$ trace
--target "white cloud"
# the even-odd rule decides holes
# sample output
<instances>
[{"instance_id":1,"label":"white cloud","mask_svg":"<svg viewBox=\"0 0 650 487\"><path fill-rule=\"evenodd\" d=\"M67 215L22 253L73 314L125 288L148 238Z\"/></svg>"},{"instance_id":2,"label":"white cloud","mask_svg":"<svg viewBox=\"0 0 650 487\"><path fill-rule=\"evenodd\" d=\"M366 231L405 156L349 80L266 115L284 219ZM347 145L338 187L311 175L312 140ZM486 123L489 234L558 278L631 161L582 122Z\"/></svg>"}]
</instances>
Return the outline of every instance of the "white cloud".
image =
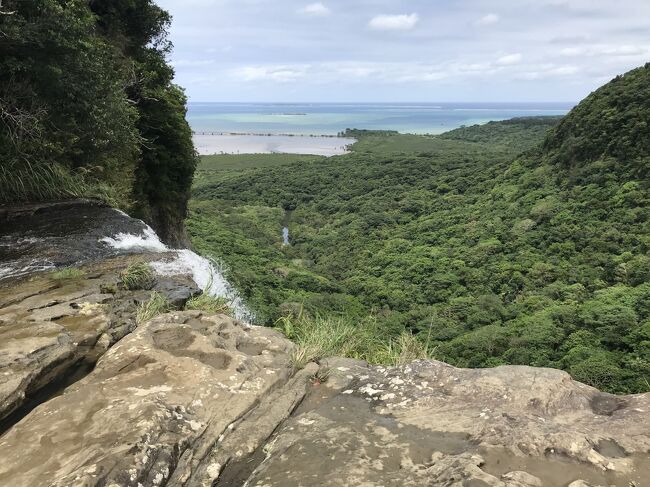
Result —
<instances>
[{"instance_id":1,"label":"white cloud","mask_svg":"<svg viewBox=\"0 0 650 487\"><path fill-rule=\"evenodd\" d=\"M316 17L324 17L330 15L331 12L329 8L322 3L318 2L317 3L313 3L306 6L298 10L299 13L307 16Z\"/></svg>"},{"instance_id":2,"label":"white cloud","mask_svg":"<svg viewBox=\"0 0 650 487\"><path fill-rule=\"evenodd\" d=\"M498 23L500 20L500 16L494 13L489 13L476 21L475 24L480 26L484 26L491 25Z\"/></svg>"},{"instance_id":3,"label":"white cloud","mask_svg":"<svg viewBox=\"0 0 650 487\"><path fill-rule=\"evenodd\" d=\"M561 50L560 53L562 56L571 57L575 57L582 56L586 54L586 49L582 47L569 47Z\"/></svg>"},{"instance_id":4,"label":"white cloud","mask_svg":"<svg viewBox=\"0 0 650 487\"><path fill-rule=\"evenodd\" d=\"M376 62L360 61L324 62L309 64L264 65L253 65L231 70L230 75L238 81L251 82L263 82L288 83L300 81L309 82L315 82L319 84L340 83L342 78L351 83L367 83L370 77L374 82L383 84L420 83L433 83L448 79L465 79L489 76L498 73L500 68L493 63L465 63L453 60L436 63L398 62Z\"/></svg>"},{"instance_id":5,"label":"white cloud","mask_svg":"<svg viewBox=\"0 0 650 487\"><path fill-rule=\"evenodd\" d=\"M648 49L644 47L633 45L625 45L621 46L611 47L606 47L602 49L602 53L607 55L618 56L635 56L647 54Z\"/></svg>"},{"instance_id":6,"label":"white cloud","mask_svg":"<svg viewBox=\"0 0 650 487\"><path fill-rule=\"evenodd\" d=\"M515 76L516 79L532 81L533 80L537 80L556 77L566 77L578 74L580 70L577 66L567 65L558 66L551 64L538 66L537 68L531 71L522 72Z\"/></svg>"},{"instance_id":7,"label":"white cloud","mask_svg":"<svg viewBox=\"0 0 650 487\"><path fill-rule=\"evenodd\" d=\"M404 14L400 15L378 15L371 19L369 23L369 27L375 30L409 30L413 29L420 19L417 13L414 13L409 15Z\"/></svg>"},{"instance_id":8,"label":"white cloud","mask_svg":"<svg viewBox=\"0 0 650 487\"><path fill-rule=\"evenodd\" d=\"M518 53L513 53L515 54L511 54L500 57L497 61L497 64L501 66L509 66L517 64L521 62L523 58L522 54Z\"/></svg>"},{"instance_id":9,"label":"white cloud","mask_svg":"<svg viewBox=\"0 0 650 487\"><path fill-rule=\"evenodd\" d=\"M647 56L650 52L650 48L639 45L590 45L592 46L578 47L568 47L561 50L560 55L567 57L594 56L626 57Z\"/></svg>"},{"instance_id":10,"label":"white cloud","mask_svg":"<svg viewBox=\"0 0 650 487\"><path fill-rule=\"evenodd\" d=\"M289 66L280 65L276 66L247 66L233 70L231 74L236 78L246 82L257 81L271 81L281 83L287 83L296 81L304 77L309 69L309 65L293 65Z\"/></svg>"}]
</instances>

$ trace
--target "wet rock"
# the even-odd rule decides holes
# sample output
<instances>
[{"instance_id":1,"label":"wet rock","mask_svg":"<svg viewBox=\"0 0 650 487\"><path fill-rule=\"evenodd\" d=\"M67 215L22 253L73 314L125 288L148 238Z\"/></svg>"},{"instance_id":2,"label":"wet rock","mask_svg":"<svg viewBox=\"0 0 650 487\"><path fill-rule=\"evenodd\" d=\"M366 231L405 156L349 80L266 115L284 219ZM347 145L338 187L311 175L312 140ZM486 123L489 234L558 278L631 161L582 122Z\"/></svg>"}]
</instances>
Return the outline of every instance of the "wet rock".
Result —
<instances>
[{"instance_id":1,"label":"wet rock","mask_svg":"<svg viewBox=\"0 0 650 487\"><path fill-rule=\"evenodd\" d=\"M181 309L186 305L187 301L201 293L201 290L189 279L184 283L179 282L179 278L177 277L172 278L159 276L153 289L155 291L163 294L172 307L176 309Z\"/></svg>"},{"instance_id":2,"label":"wet rock","mask_svg":"<svg viewBox=\"0 0 650 487\"><path fill-rule=\"evenodd\" d=\"M222 484L267 487L291 485L315 486L366 485L403 486L490 486L513 487L562 486L580 479L598 485L627 485L650 477L650 423L646 418L650 407L650 394L617 398L617 407L607 416L593 411L594 398L603 397L599 391L574 381L563 371L516 366L477 370L457 369L440 362L423 361L396 368L368 367L360 363L342 364L334 361L328 364L332 378L319 389L314 388L296 412L269 441L267 452L253 472L236 479L241 483Z\"/></svg>"},{"instance_id":3,"label":"wet rock","mask_svg":"<svg viewBox=\"0 0 650 487\"><path fill-rule=\"evenodd\" d=\"M132 218L121 212L96 202L81 200L74 200L65 202L45 203L0 209L0 280L13 276L28 275L41 270L97 262L120 255L141 253L147 248L116 249L101 241L104 237L122 234L142 235L149 229L142 221Z\"/></svg>"}]
</instances>

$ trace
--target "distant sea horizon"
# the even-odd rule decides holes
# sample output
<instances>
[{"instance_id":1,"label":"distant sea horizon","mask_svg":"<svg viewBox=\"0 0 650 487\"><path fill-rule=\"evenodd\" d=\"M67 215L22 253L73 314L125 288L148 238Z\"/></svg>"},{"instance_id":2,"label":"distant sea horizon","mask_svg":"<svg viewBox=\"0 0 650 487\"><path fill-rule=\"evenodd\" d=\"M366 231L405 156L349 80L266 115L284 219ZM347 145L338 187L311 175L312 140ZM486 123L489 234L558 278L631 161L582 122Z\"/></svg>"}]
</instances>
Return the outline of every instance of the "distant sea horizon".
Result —
<instances>
[{"instance_id":1,"label":"distant sea horizon","mask_svg":"<svg viewBox=\"0 0 650 487\"><path fill-rule=\"evenodd\" d=\"M348 128L378 130L394 130L402 133L423 134L439 134L456 128L519 117L566 115L577 103L563 102L455 102L394 103L390 102L372 103L308 103L274 102L257 103L245 102L189 102L187 118L193 131L204 133L279 135L315 135L334 136Z\"/></svg>"}]
</instances>

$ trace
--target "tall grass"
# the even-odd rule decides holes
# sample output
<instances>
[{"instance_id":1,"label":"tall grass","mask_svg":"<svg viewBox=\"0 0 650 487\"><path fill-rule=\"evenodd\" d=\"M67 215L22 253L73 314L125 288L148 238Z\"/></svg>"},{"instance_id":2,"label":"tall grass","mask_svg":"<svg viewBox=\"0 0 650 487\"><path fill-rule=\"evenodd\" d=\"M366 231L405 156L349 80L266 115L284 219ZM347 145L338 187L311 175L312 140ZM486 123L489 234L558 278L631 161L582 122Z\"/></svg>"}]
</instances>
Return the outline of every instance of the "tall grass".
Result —
<instances>
[{"instance_id":1,"label":"tall grass","mask_svg":"<svg viewBox=\"0 0 650 487\"><path fill-rule=\"evenodd\" d=\"M295 318L291 317L282 318L276 322L276 328L280 329L287 337L295 342L297 346L292 355L291 360L295 369L303 368L307 363L327 357L338 356L364 360L372 364L395 365L402 365L418 359L428 359L433 358L435 350L431 347L428 340L422 340L408 332L392 337L386 337L385 331L380 329L376 319L369 317L359 321L345 317L309 317L302 315Z\"/></svg>"},{"instance_id":2,"label":"tall grass","mask_svg":"<svg viewBox=\"0 0 650 487\"><path fill-rule=\"evenodd\" d=\"M136 324L141 324L150 320L157 316L165 313L171 310L171 306L167 299L161 294L157 292L153 292L149 300L140 304L137 309L136 314Z\"/></svg>"},{"instance_id":3,"label":"tall grass","mask_svg":"<svg viewBox=\"0 0 650 487\"><path fill-rule=\"evenodd\" d=\"M90 182L80 173L74 173L59 164L32 164L26 161L20 162L5 161L0 166L0 203L56 200L72 198L93 198L102 200L114 205L118 202L117 191L109 185L96 182Z\"/></svg>"},{"instance_id":4,"label":"tall grass","mask_svg":"<svg viewBox=\"0 0 650 487\"><path fill-rule=\"evenodd\" d=\"M120 273L120 282L124 288L128 290L151 289L155 283L155 276L149 264L142 262L138 262L130 265Z\"/></svg>"},{"instance_id":5,"label":"tall grass","mask_svg":"<svg viewBox=\"0 0 650 487\"><path fill-rule=\"evenodd\" d=\"M211 296L205 292L197 296L193 297L186 302L185 309L188 310L194 310L212 313L216 313L232 315L232 310L230 306L231 303L226 299L222 297L217 297Z\"/></svg>"}]
</instances>

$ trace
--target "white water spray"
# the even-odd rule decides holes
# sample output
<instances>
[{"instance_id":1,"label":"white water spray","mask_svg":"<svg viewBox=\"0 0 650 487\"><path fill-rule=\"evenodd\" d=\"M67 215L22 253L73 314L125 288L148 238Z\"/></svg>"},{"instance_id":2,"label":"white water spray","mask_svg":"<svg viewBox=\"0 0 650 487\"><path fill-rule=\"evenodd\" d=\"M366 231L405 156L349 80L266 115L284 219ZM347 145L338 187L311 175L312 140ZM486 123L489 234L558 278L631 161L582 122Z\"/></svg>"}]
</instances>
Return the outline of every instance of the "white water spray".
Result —
<instances>
[{"instance_id":1,"label":"white water spray","mask_svg":"<svg viewBox=\"0 0 650 487\"><path fill-rule=\"evenodd\" d=\"M112 237L106 237L99 240L113 248L123 251L148 251L161 253L166 252L172 254L171 258L161 259L150 264L155 273L162 276L179 275L190 275L198 287L211 296L220 297L228 300L236 318L247 321L253 321L254 316L246 307L239 295L226 279L221 265L205 258L188 249L174 250L168 248L151 228L143 222L145 227L140 235L125 233L120 233ZM122 215L129 216L120 211Z\"/></svg>"}]
</instances>

